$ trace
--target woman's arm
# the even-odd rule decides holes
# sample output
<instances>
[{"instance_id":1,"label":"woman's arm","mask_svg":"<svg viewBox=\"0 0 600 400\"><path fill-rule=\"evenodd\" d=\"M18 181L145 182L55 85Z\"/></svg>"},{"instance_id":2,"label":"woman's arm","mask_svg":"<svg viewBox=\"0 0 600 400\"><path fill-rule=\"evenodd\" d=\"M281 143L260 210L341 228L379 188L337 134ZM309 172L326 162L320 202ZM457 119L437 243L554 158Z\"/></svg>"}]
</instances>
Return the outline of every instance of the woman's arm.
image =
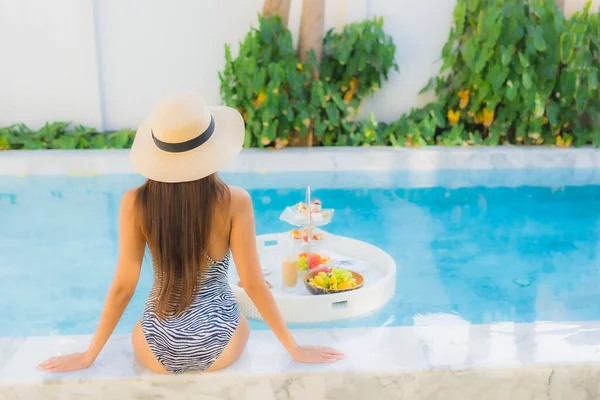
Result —
<instances>
[{"instance_id":1,"label":"woman's arm","mask_svg":"<svg viewBox=\"0 0 600 400\"><path fill-rule=\"evenodd\" d=\"M115 275L108 293L99 323L88 350L84 352L65 356L54 357L40 364L39 368L52 372L61 372L87 368L93 363L111 335L130 301L138 282L145 246L145 239L135 222L134 215L135 190L130 190L124 194L121 204L119 222L119 255Z\"/></svg>"},{"instance_id":2,"label":"woman's arm","mask_svg":"<svg viewBox=\"0 0 600 400\"><path fill-rule=\"evenodd\" d=\"M283 320L267 284L263 276L257 251L256 240L254 214L251 198L245 190L232 187L231 216L232 226L230 239L232 252L242 286L255 305L265 321L285 348L297 361L306 362L331 362L343 357L342 353L332 349L312 347L302 347L298 346Z\"/></svg>"}]
</instances>

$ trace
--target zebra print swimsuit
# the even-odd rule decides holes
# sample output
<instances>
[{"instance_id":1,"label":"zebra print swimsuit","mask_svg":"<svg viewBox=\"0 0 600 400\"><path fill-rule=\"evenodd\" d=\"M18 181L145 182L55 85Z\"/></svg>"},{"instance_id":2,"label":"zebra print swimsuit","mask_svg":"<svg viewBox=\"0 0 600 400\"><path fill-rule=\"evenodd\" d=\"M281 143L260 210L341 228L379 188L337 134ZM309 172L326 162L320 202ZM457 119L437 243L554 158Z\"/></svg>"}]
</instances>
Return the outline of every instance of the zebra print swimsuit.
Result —
<instances>
[{"instance_id":1,"label":"zebra print swimsuit","mask_svg":"<svg viewBox=\"0 0 600 400\"><path fill-rule=\"evenodd\" d=\"M181 373L191 371L204 371L210 368L222 353L236 330L240 320L240 311L227 277L230 258L229 254L218 262L206 256L210 263L198 293L190 308L173 317L165 319L159 319L153 311L156 287L151 293L143 313L141 321L142 331L150 349L157 359L169 373Z\"/></svg>"}]
</instances>

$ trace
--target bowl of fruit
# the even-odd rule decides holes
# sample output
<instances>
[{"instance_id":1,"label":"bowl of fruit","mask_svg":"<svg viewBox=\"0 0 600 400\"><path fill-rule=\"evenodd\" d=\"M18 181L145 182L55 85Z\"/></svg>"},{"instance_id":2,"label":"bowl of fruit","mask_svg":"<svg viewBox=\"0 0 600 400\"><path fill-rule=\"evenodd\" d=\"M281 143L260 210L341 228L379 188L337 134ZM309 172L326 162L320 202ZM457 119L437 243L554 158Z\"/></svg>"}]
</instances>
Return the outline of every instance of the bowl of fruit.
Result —
<instances>
[{"instance_id":1,"label":"bowl of fruit","mask_svg":"<svg viewBox=\"0 0 600 400\"><path fill-rule=\"evenodd\" d=\"M339 293L358 289L362 287L364 283L364 278L361 274L346 269L322 267L310 272L304 276L304 281L305 285L309 292L314 295L322 295Z\"/></svg>"}]
</instances>

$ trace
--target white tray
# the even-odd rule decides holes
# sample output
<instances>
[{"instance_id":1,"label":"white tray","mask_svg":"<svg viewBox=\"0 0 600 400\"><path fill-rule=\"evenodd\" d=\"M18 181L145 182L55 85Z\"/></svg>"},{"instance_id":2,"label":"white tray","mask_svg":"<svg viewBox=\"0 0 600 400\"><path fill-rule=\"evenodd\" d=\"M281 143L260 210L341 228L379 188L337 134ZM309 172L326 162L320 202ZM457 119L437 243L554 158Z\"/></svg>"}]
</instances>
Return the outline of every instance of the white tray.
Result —
<instances>
[{"instance_id":1,"label":"white tray","mask_svg":"<svg viewBox=\"0 0 600 400\"><path fill-rule=\"evenodd\" d=\"M365 282L362 288L352 291L330 295L310 295L301 280L293 290L284 290L281 283L280 261L286 241L281 239L283 234L270 234L257 236L258 249L266 279L273 285L272 292L285 321L293 323L310 323L342 320L368 314L384 306L394 296L396 275L396 264L392 257L384 251L368 243L344 237L336 236L336 240L330 242L327 247L330 252L363 261L358 268L351 268L364 276ZM233 262L229 270L229 281L243 314L249 319L262 320L261 316L244 290L237 285L239 278Z\"/></svg>"}]
</instances>

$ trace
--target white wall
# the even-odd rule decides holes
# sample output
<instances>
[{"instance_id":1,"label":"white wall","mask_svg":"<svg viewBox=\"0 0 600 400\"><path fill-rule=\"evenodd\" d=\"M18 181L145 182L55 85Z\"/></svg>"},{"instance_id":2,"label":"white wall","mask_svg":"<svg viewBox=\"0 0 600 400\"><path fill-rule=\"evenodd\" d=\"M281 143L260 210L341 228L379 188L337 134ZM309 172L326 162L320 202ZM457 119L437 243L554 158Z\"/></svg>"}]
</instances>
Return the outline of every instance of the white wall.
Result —
<instances>
[{"instance_id":1,"label":"white wall","mask_svg":"<svg viewBox=\"0 0 600 400\"><path fill-rule=\"evenodd\" d=\"M571 16L575 12L582 9L587 4L588 0L564 0L563 9L567 16ZM592 0L592 10L597 10L600 5L600 0Z\"/></svg>"},{"instance_id":2,"label":"white wall","mask_svg":"<svg viewBox=\"0 0 600 400\"><path fill-rule=\"evenodd\" d=\"M235 50L262 8L262 0L0 0L0 95L0 127L20 121L36 127L50 120L69 120L102 129L112 129L137 126L148 113L153 103L169 92L186 89L201 90L210 103L219 103L219 83L217 73L224 65L224 43L233 44ZM326 28L340 28L346 23L380 15L384 17L386 31L392 36L397 47L397 59L401 72L392 75L390 80L373 98L366 101L362 113L374 112L379 120L390 121L424 101L416 95L430 77L438 72L441 49L449 33L455 0L326 0ZM295 42L298 34L302 0L293 0L289 22ZM565 0L565 10L569 12L582 6L584 0Z\"/></svg>"},{"instance_id":3,"label":"white wall","mask_svg":"<svg viewBox=\"0 0 600 400\"><path fill-rule=\"evenodd\" d=\"M101 40L101 59L107 127L112 128L137 125L157 100L170 92L189 89L201 91L209 103L220 103L218 72L224 65L224 43L237 43L248 31L249 25L255 19L263 0L176 1L170 0L99 0L99 8Z\"/></svg>"},{"instance_id":4,"label":"white wall","mask_svg":"<svg viewBox=\"0 0 600 400\"><path fill-rule=\"evenodd\" d=\"M0 0L0 126L22 121L37 127L48 120L73 120L87 125L100 126L99 102L92 5L90 0Z\"/></svg>"}]
</instances>

